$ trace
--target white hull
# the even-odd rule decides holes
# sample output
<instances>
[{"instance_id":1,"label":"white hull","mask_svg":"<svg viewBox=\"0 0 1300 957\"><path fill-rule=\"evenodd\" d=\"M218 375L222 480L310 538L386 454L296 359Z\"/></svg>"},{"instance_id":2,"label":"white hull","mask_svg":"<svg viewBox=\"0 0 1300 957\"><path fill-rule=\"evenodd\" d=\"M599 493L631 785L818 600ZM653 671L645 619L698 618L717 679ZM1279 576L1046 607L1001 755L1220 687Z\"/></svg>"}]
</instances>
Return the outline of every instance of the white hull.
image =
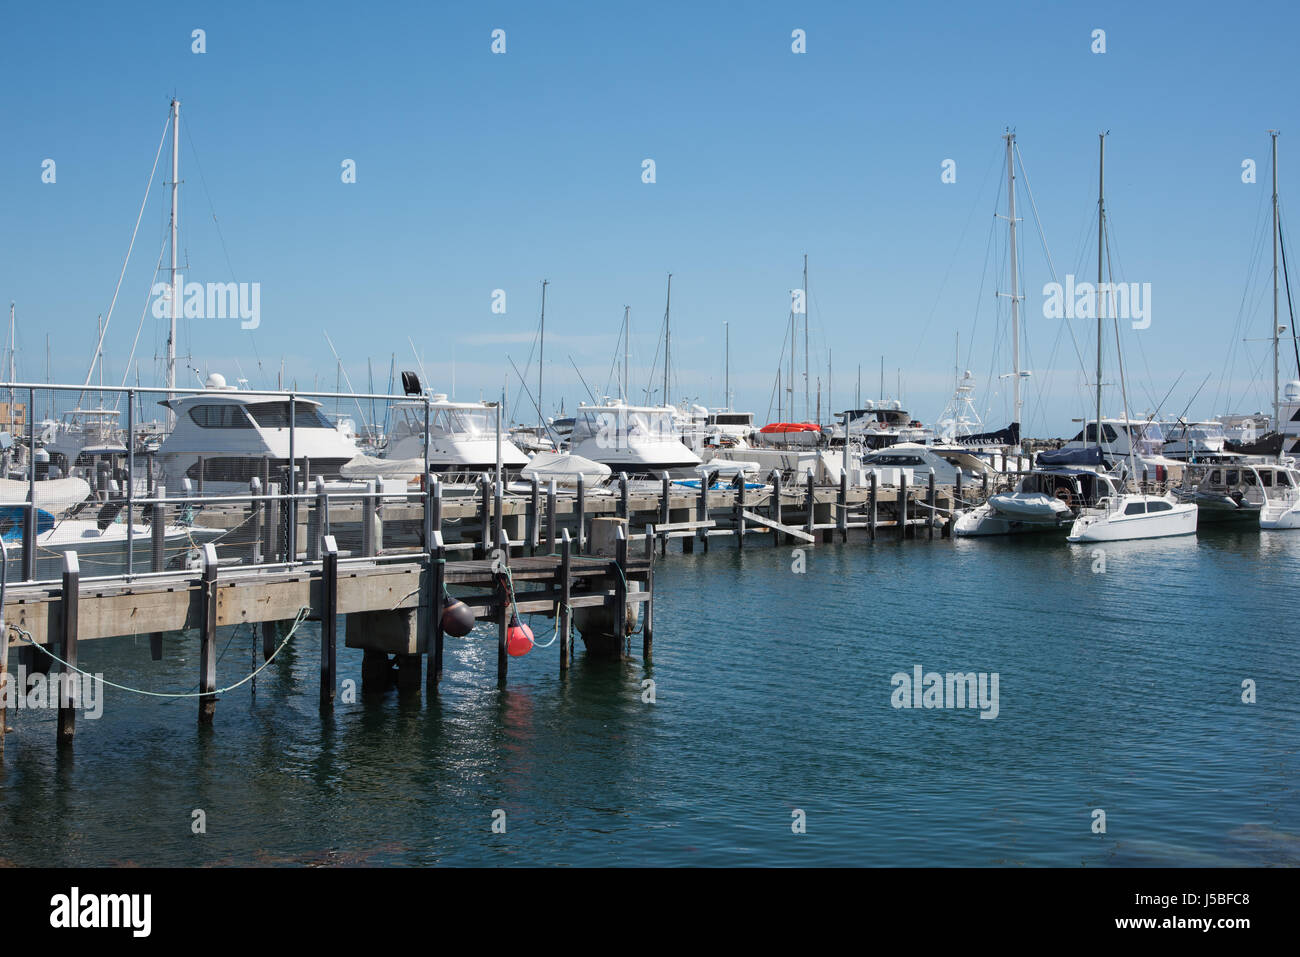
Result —
<instances>
[{"instance_id":1,"label":"white hull","mask_svg":"<svg viewBox=\"0 0 1300 957\"><path fill-rule=\"evenodd\" d=\"M1287 508L1264 509L1260 513L1259 527L1263 530L1283 530L1300 529L1300 503L1293 503Z\"/></svg>"},{"instance_id":2,"label":"white hull","mask_svg":"<svg viewBox=\"0 0 1300 957\"><path fill-rule=\"evenodd\" d=\"M1126 514L1125 510L1129 505L1144 502L1168 502L1161 497L1140 495L1124 495L1116 509L1088 509L1075 521L1067 541L1074 543L1086 543L1149 539L1194 534L1197 528L1198 507L1190 503L1171 504L1170 508L1156 512L1143 511L1135 514Z\"/></svg>"},{"instance_id":3,"label":"white hull","mask_svg":"<svg viewBox=\"0 0 1300 957\"><path fill-rule=\"evenodd\" d=\"M117 522L100 531L95 521L65 520L51 530L37 536L36 580L58 580L64 572L64 551L77 552L81 576L86 577L125 575L128 569L126 525ZM221 530L182 526L170 526L165 530L164 551L168 568L182 568L203 543L214 540L223 534ZM146 525L135 525L132 530L133 569L137 574L152 571L151 529ZM4 541L5 557L9 564L9 580L13 582L21 576L23 548L21 540Z\"/></svg>"}]
</instances>

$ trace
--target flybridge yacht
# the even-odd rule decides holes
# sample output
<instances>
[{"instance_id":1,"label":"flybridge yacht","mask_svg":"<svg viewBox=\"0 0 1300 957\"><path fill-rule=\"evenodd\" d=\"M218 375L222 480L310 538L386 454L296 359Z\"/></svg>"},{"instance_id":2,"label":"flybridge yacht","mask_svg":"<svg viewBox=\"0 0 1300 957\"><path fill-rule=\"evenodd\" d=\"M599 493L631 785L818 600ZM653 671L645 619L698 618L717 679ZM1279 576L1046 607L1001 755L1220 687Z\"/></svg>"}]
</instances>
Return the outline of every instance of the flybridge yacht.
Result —
<instances>
[{"instance_id":1,"label":"flybridge yacht","mask_svg":"<svg viewBox=\"0 0 1300 957\"><path fill-rule=\"evenodd\" d=\"M445 393L432 394L429 404L428 435L429 470L435 472L480 472L494 469L497 459L497 408L482 402L452 402ZM397 461L421 460L425 453L425 402L421 400L394 403L384 458ZM528 463L528 456L510 441L509 435L503 431L500 446L502 467L516 473Z\"/></svg>"},{"instance_id":2,"label":"flybridge yacht","mask_svg":"<svg viewBox=\"0 0 1300 957\"><path fill-rule=\"evenodd\" d=\"M1180 421L1164 427L1165 436L1162 453L1170 458L1184 460L1211 458L1224 454L1227 438L1223 423L1218 421L1188 422Z\"/></svg>"},{"instance_id":3,"label":"flybridge yacht","mask_svg":"<svg viewBox=\"0 0 1300 957\"><path fill-rule=\"evenodd\" d=\"M204 491L212 495L247 492L251 478L262 475L265 462L274 476L290 462L290 400L286 394L249 393L227 385L221 374L210 375L203 391L162 401L175 415L175 425L154 456L160 468L159 482L171 491L179 490L187 477L196 491L201 478ZM296 397L293 406L293 457L299 468L309 468L312 476L337 477L342 467L360 453L355 441L337 428L316 401Z\"/></svg>"},{"instance_id":4,"label":"flybridge yacht","mask_svg":"<svg viewBox=\"0 0 1300 957\"><path fill-rule=\"evenodd\" d=\"M912 418L910 413L903 409L899 400L866 400L862 409L848 410L848 435L856 442L861 442L867 449L879 449L901 442L924 443L934 438L934 433ZM844 435L844 426L838 425L831 429L831 438L842 442Z\"/></svg>"},{"instance_id":5,"label":"flybridge yacht","mask_svg":"<svg viewBox=\"0 0 1300 957\"><path fill-rule=\"evenodd\" d=\"M569 449L571 454L609 466L614 472L641 473L675 472L694 476L694 468L702 463L700 457L683 443L674 425L674 409L664 406L632 406L616 400L611 400L604 405L580 405L577 410Z\"/></svg>"},{"instance_id":6,"label":"flybridge yacht","mask_svg":"<svg viewBox=\"0 0 1300 957\"><path fill-rule=\"evenodd\" d=\"M1096 420L1088 420L1083 430L1063 445L1062 452L1070 452L1100 447L1104 458L1113 464L1134 455L1139 459L1161 457L1165 437L1160 425L1154 421L1142 421L1106 418L1102 417L1101 442L1098 442Z\"/></svg>"},{"instance_id":7,"label":"flybridge yacht","mask_svg":"<svg viewBox=\"0 0 1300 957\"><path fill-rule=\"evenodd\" d=\"M101 407L91 409L75 409L68 412L60 420L44 422L41 439L49 456L49 466L61 477L80 477L93 481L101 466L107 467L112 477L117 477L124 471L127 452L123 434L118 425L120 414L117 410Z\"/></svg>"}]
</instances>

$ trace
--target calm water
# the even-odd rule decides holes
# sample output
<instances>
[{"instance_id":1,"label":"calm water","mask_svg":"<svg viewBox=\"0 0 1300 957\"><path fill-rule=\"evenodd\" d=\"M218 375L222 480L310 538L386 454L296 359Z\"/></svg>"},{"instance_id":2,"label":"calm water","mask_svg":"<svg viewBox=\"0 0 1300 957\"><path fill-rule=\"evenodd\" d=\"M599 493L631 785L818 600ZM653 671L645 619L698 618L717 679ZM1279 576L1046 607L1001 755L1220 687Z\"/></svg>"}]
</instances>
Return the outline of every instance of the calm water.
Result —
<instances>
[{"instance_id":1,"label":"calm water","mask_svg":"<svg viewBox=\"0 0 1300 957\"><path fill-rule=\"evenodd\" d=\"M449 641L442 694L432 703L394 693L339 706L323 724L316 705L316 632L308 629L256 682L222 697L212 732L197 729L194 702L164 703L109 690L101 720L79 719L74 755L56 754L53 714L12 713L0 788L0 859L20 865L202 864L1059 865L1243 865L1300 863L1300 803L1297 799L1300 664L1294 615L1300 534L1205 531L1198 538L1108 545L1105 573L1094 575L1092 552L1057 541L943 541L821 547L807 552L807 574L792 574L791 549L718 547L707 555L672 555L659 566L655 660L613 664L579 658L566 680L559 677L557 646L513 662L508 691L495 689L495 634ZM999 716L981 721L976 710L895 710L890 675L923 669L999 673ZM184 691L195 682L197 640L171 642L165 663L152 664L143 638L83 644L82 666L129 685ZM219 685L248 673L253 641L242 629L223 651ZM360 679L360 653L341 649L340 678ZM1092 809L1106 809L1107 834L1091 834ZM206 811L207 834L191 834L193 809ZM1244 679L1256 681L1258 703L1240 702ZM642 680L654 679L657 703L641 703ZM806 812L806 834L791 833L793 810ZM491 833L496 809L505 810L507 833Z\"/></svg>"}]
</instances>

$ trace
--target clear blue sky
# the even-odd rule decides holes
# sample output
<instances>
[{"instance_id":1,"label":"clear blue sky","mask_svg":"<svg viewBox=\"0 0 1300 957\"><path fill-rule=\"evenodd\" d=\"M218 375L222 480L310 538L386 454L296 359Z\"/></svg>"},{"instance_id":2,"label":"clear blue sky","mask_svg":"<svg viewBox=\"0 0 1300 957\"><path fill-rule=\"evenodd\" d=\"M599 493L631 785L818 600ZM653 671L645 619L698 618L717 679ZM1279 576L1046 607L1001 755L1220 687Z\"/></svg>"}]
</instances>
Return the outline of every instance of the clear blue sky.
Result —
<instances>
[{"instance_id":1,"label":"clear blue sky","mask_svg":"<svg viewBox=\"0 0 1300 957\"><path fill-rule=\"evenodd\" d=\"M766 418L802 254L809 254L814 378L833 360L834 409L851 403L861 362L864 396L877 394L882 354L891 396L900 377L907 407L932 422L951 393L956 335L992 427L1008 420L1005 301L1005 225L991 216L1002 195L1002 129L1014 126L1057 273L1094 274L1097 133L1104 128L1116 279L1152 283L1152 327L1124 334L1134 411L1152 408L1184 373L1162 412L1177 415L1208 373L1191 415L1263 409L1269 400L1268 346L1240 340L1268 335L1269 284L1252 257L1268 254L1268 127L1279 127L1283 202L1300 176L1295 4L715 3L8 5L0 38L0 298L18 303L19 378L45 379L45 336L52 338L54 379L81 381L92 357L96 318L110 303L173 93L182 100L182 241L187 280L261 283L261 328L243 333L233 319L184 322L180 343L196 368L271 386L281 363L301 388L336 383L327 331L361 391L369 356L384 387L391 353L408 369L413 338L438 389L464 398L520 392L506 355L524 369L537 328L540 280L548 277L546 405L585 398L569 357L597 392L605 391L625 304L632 306L634 387L644 384L663 319L666 273L673 275L674 395L723 404L723 322L730 322L734 404ZM1021 197L1028 433L1063 434L1087 407L1085 378L1061 322L1042 318L1042 285L1050 279L1033 216ZM168 172L163 159L106 340L109 379L122 377L166 229ZM159 384L165 325L148 314L136 354L144 384ZM1092 364L1094 332L1087 321L1074 324L1084 362ZM1241 183L1242 159L1258 161L1258 184ZM507 53L491 54L492 29L506 30ZM794 28L807 31L807 54L790 52ZM489 311L495 288L507 291L507 314ZM657 183L641 183L642 159L655 159ZM341 183L342 160L356 160L357 183ZM194 28L206 30L206 54L190 52ZM1107 53L1091 53L1093 29L1105 29ZM956 161L957 183L940 182L943 160ZM57 182L41 183L44 159L56 160Z\"/></svg>"}]
</instances>

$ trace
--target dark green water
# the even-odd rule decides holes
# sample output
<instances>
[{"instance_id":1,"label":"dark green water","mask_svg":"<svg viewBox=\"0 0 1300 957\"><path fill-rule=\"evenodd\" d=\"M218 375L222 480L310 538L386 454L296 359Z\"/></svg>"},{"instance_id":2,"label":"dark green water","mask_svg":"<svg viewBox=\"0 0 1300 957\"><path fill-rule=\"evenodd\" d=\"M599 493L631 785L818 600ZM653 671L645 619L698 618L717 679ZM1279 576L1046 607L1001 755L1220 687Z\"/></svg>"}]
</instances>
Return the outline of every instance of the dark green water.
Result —
<instances>
[{"instance_id":1,"label":"dark green water","mask_svg":"<svg viewBox=\"0 0 1300 957\"><path fill-rule=\"evenodd\" d=\"M919 542L820 547L807 552L807 574L793 574L791 549L717 547L710 554L672 555L659 565L655 661L614 663L589 662L581 649L569 677L560 679L556 646L513 661L508 690L495 688L495 634L449 641L444 685L435 701L395 693L343 703L324 721L317 710L317 633L310 628L256 681L222 697L212 731L197 728L195 702L161 703L108 689L103 718L79 721L73 754L56 752L53 713L12 712L0 788L0 859L18 865L206 864L703 865L1247 865L1300 863L1300 801L1297 797L1300 666L1294 615L1300 534L1210 531L1193 538L1108 545L1104 573L1093 573L1093 551L1047 540ZM196 639L172 641L165 663L150 663L147 638L84 643L81 666L128 685L184 691L196 681ZM999 716L982 720L977 710L894 709L891 674L923 670L998 673ZM226 685L249 671L252 637L240 630L223 654L217 682ZM340 677L360 680L360 653L341 650ZM191 833L192 810L205 811L207 834ZM1091 832L1095 808L1106 811L1106 834ZM1257 703L1241 703L1246 678L1257 684ZM506 834L492 833L493 811L505 811ZM795 809L806 814L806 834L791 832ZM655 704L641 701L645 678L655 681ZM544 640L550 622L533 622Z\"/></svg>"}]
</instances>

